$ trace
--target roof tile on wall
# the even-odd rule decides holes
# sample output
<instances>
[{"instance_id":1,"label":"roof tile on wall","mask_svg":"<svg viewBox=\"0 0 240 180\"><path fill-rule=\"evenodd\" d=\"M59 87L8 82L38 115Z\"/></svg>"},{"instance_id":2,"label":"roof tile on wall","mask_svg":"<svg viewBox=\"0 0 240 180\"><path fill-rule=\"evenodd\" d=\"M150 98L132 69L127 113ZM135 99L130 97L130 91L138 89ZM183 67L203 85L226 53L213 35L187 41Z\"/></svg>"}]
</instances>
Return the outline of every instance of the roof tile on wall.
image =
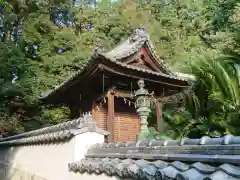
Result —
<instances>
[{"instance_id":1,"label":"roof tile on wall","mask_svg":"<svg viewBox=\"0 0 240 180\"><path fill-rule=\"evenodd\" d=\"M204 163L199 162L191 163L184 163L179 161L167 162L158 160L156 161L134 160L130 159L122 159L100 158L87 158L77 163L68 164L71 171L84 173L82 172L95 173L99 174L101 173L105 173L110 176L116 175L123 178L127 178L130 177L138 179L147 179L151 180L158 179L174 179L178 178L180 180L199 180L203 179L220 180L230 180L240 179L240 167L228 164L219 165L211 165Z\"/></svg>"},{"instance_id":2,"label":"roof tile on wall","mask_svg":"<svg viewBox=\"0 0 240 180\"><path fill-rule=\"evenodd\" d=\"M8 137L0 139L0 146L9 145L31 144L46 143L66 140L74 136L74 135L81 134L87 132L96 132L100 134L106 135L110 134L108 132L101 129L96 126L96 124L92 118L91 114L86 114L84 116L74 120L66 122L36 130L27 132L13 136Z\"/></svg>"},{"instance_id":3,"label":"roof tile on wall","mask_svg":"<svg viewBox=\"0 0 240 180\"><path fill-rule=\"evenodd\" d=\"M191 180L235 180L240 179L240 137L236 137L231 135L226 135L225 137L217 138L203 137L199 139L191 139L185 138L181 140L168 140L164 141L148 140L134 142L116 143L106 143L93 145L88 151L85 158L78 162L69 164L69 170L82 173L86 172L99 174L104 173L110 176L118 176L123 178L158 180L162 179Z\"/></svg>"}]
</instances>

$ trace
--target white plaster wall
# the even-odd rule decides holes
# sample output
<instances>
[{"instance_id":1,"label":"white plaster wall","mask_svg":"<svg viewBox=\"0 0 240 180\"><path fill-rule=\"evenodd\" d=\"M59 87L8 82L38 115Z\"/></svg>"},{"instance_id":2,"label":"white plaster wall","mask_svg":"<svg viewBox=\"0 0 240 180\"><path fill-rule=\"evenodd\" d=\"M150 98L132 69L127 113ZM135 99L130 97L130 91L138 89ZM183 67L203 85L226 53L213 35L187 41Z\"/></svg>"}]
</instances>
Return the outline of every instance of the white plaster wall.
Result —
<instances>
[{"instance_id":1,"label":"white plaster wall","mask_svg":"<svg viewBox=\"0 0 240 180\"><path fill-rule=\"evenodd\" d=\"M103 143L104 141L104 136L99 136L99 134L90 132L88 132L80 136L76 136L75 138L75 142L74 159L72 162L76 162L81 160L84 156L89 146L98 143ZM110 177L105 174L98 175L94 174L90 174L86 173L83 174L72 172L71 171L69 180L118 180L118 178L116 177Z\"/></svg>"},{"instance_id":2,"label":"white plaster wall","mask_svg":"<svg viewBox=\"0 0 240 180\"><path fill-rule=\"evenodd\" d=\"M0 148L0 164L7 163L12 163L11 169L17 168L24 172L27 172L47 180L73 180L77 175L79 180L79 178L85 180L89 179L93 180L93 176L77 174L68 171L68 163L75 162L81 160L84 156L88 147L93 144L100 143L104 142L104 136L93 132L88 132L81 134L75 136L70 140L63 143L56 143L37 145L22 146L14 147L10 147L6 149ZM98 176L97 179L101 178L103 176Z\"/></svg>"},{"instance_id":3,"label":"white plaster wall","mask_svg":"<svg viewBox=\"0 0 240 180\"><path fill-rule=\"evenodd\" d=\"M75 145L73 155L73 161L71 162L75 162L78 161L83 158L89 147L90 146L97 143L104 143L104 136L94 132L86 132L86 133L79 135L78 135L74 137L75 141Z\"/></svg>"},{"instance_id":4,"label":"white plaster wall","mask_svg":"<svg viewBox=\"0 0 240 180\"><path fill-rule=\"evenodd\" d=\"M72 139L64 143L37 145L17 147L12 147L8 149L8 154L5 158L5 162L9 160L11 164L11 169L14 168L20 169L21 171L28 172L37 176L39 176L49 180L53 180L57 179L60 180L64 180L68 179L68 168L67 164L72 161L74 144L74 139Z\"/></svg>"},{"instance_id":5,"label":"white plaster wall","mask_svg":"<svg viewBox=\"0 0 240 180\"><path fill-rule=\"evenodd\" d=\"M113 177L108 176L105 174L95 175L97 174L90 174L86 173L82 174L78 173L72 173L72 177L71 180L122 180L118 177L112 176ZM123 179L126 180L128 179Z\"/></svg>"}]
</instances>

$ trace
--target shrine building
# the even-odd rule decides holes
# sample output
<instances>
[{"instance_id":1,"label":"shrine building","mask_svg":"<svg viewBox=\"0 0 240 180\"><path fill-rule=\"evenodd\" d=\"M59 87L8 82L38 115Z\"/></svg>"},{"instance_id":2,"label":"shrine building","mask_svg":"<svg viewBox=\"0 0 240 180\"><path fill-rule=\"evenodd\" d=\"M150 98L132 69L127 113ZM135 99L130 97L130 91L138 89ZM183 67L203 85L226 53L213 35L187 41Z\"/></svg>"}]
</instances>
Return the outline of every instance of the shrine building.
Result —
<instances>
[{"instance_id":1,"label":"shrine building","mask_svg":"<svg viewBox=\"0 0 240 180\"><path fill-rule=\"evenodd\" d=\"M144 28L137 28L131 36L107 53L95 52L76 74L42 98L43 104L64 105L70 108L72 118L78 118L82 113L91 111L93 118L96 122L97 126L111 133L111 135L105 140L109 142L116 142L135 141L140 128L140 121L134 106L134 97L131 95L138 89L137 80L143 79L149 92L154 92L157 120L157 127L160 132L162 124L161 98L177 94L189 87L189 83L186 79L171 71L157 55L151 42L148 34Z\"/></svg>"}]
</instances>

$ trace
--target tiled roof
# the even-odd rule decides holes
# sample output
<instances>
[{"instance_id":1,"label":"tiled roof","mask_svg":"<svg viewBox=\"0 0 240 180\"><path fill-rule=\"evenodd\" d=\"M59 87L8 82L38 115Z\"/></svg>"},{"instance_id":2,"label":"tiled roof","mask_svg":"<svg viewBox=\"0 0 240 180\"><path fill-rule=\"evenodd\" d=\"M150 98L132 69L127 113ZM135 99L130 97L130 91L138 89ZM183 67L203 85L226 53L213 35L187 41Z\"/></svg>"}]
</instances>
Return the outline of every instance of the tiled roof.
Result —
<instances>
[{"instance_id":1,"label":"tiled roof","mask_svg":"<svg viewBox=\"0 0 240 180\"><path fill-rule=\"evenodd\" d=\"M152 161L127 159L122 159L114 158L116 159L102 158L86 158L79 162L75 163L69 164L69 170L75 172L83 173L85 172L90 173L94 173L98 174L105 173L110 176L118 176L122 178L147 179L145 180L166 180L170 179L183 180L235 180L240 179L240 167L228 164L216 165L209 165L205 163L198 162L194 163L184 163L179 161L169 162L164 161L160 160Z\"/></svg>"},{"instance_id":2,"label":"tiled roof","mask_svg":"<svg viewBox=\"0 0 240 180\"><path fill-rule=\"evenodd\" d=\"M149 35L144 27L136 29L135 29L134 33L126 40L124 41L116 47L109 52L104 54L104 56L112 60L113 61L117 61L129 56L137 52L144 44L148 47L156 62L159 68L163 70L163 74L168 75L172 75L173 79L175 76L166 65L164 61L158 57L158 56L153 45L150 40Z\"/></svg>"},{"instance_id":3,"label":"tiled roof","mask_svg":"<svg viewBox=\"0 0 240 180\"><path fill-rule=\"evenodd\" d=\"M28 132L13 136L5 138L0 139L0 146L3 145L10 145L8 144L15 145L23 144L44 143L48 143L54 141L59 141L68 139L77 134L80 134L88 131L92 132L96 132L104 135L108 135L109 133L97 127L90 113L88 114L83 115L85 116L79 118L75 120L62 123L52 126Z\"/></svg>"},{"instance_id":4,"label":"tiled roof","mask_svg":"<svg viewBox=\"0 0 240 180\"><path fill-rule=\"evenodd\" d=\"M194 75L183 73L178 72L174 72L175 76L180 77L184 79L192 81L196 81L196 77Z\"/></svg>"},{"instance_id":5,"label":"tiled roof","mask_svg":"<svg viewBox=\"0 0 240 180\"><path fill-rule=\"evenodd\" d=\"M190 79L183 78L177 74L171 72L169 68L165 65L164 61L160 59L157 55L151 42L148 34L144 28L140 28L135 30L133 34L126 40L115 48L109 52L105 53L100 53L96 50L94 55L85 63L82 65L80 70L75 74L67 80L58 86L52 91L40 98L45 98L49 96L55 92L59 89L63 87L71 81L76 78L89 66L93 63L93 61L99 57L103 57L106 61L108 61L125 68L131 69L136 71L143 72L150 74L169 78L184 81L186 82ZM164 71L162 72L156 72L151 70L145 69L131 65L129 65L118 60L127 57L133 54L139 50L144 44L146 44L157 62L159 67Z\"/></svg>"},{"instance_id":6,"label":"tiled roof","mask_svg":"<svg viewBox=\"0 0 240 180\"><path fill-rule=\"evenodd\" d=\"M85 158L78 162L69 164L69 170L72 171L82 173L105 173L111 176L119 176L123 178L158 180L156 179L197 180L206 180L210 179L215 180L230 180L240 179L240 137L236 137L229 135L226 136L221 138L214 138L204 137L200 139L189 139L161 141L153 140L147 140L135 142L117 143L111 143L97 144L91 147L88 151Z\"/></svg>"}]
</instances>

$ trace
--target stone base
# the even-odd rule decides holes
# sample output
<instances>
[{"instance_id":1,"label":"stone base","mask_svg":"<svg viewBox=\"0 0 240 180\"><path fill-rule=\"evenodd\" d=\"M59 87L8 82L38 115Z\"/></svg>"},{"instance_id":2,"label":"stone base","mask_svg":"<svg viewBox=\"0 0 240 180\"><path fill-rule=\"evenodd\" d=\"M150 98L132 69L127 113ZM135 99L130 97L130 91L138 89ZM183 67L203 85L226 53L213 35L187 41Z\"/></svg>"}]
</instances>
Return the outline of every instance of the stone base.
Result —
<instances>
[{"instance_id":1,"label":"stone base","mask_svg":"<svg viewBox=\"0 0 240 180\"><path fill-rule=\"evenodd\" d=\"M147 130L144 130L140 132L139 133L137 136L137 140L144 140L155 139L155 138L149 130L150 129L145 129Z\"/></svg>"}]
</instances>

